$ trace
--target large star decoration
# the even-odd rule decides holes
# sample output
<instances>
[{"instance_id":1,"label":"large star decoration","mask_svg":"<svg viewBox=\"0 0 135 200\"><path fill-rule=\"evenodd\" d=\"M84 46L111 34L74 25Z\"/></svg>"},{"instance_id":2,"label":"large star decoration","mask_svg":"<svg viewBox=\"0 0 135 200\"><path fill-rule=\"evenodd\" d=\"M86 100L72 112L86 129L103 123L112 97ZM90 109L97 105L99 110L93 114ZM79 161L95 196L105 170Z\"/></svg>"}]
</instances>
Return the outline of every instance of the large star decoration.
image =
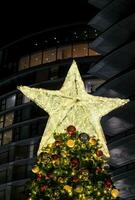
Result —
<instances>
[{"instance_id":1,"label":"large star decoration","mask_svg":"<svg viewBox=\"0 0 135 200\"><path fill-rule=\"evenodd\" d=\"M81 132L86 132L91 136L95 136L100 142L102 146L102 150L107 157L109 157L109 153L106 144L106 140L100 124L101 117L105 115L114 109L123 105L129 101L128 99L111 98L101 97L95 96L88 94L85 90L84 84L82 80L75 61L74 60L68 72L67 76L61 89L59 90L49 90L37 88L32 88L25 86L21 86L17 88L30 99L35 102L35 103L49 114L49 118L39 146L38 154L42 153L42 148L49 144L53 143L54 141L53 133L56 132L62 133L68 125L73 125Z\"/></svg>"}]
</instances>

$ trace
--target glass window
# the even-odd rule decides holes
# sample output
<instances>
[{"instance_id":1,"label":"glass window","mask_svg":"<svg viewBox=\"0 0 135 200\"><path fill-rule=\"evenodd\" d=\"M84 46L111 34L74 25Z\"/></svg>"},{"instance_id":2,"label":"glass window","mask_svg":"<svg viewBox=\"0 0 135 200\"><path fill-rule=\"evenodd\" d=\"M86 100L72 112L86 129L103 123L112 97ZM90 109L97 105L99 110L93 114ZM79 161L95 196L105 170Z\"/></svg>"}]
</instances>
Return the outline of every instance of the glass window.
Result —
<instances>
[{"instance_id":1,"label":"glass window","mask_svg":"<svg viewBox=\"0 0 135 200\"><path fill-rule=\"evenodd\" d=\"M29 63L30 59L29 56L24 56L26 57L22 57L19 62L19 70L21 70L29 68Z\"/></svg>"},{"instance_id":2,"label":"glass window","mask_svg":"<svg viewBox=\"0 0 135 200\"><path fill-rule=\"evenodd\" d=\"M38 82L45 81L49 79L49 70L44 70L46 71L38 71L36 74L36 82Z\"/></svg>"},{"instance_id":3,"label":"glass window","mask_svg":"<svg viewBox=\"0 0 135 200\"><path fill-rule=\"evenodd\" d=\"M22 111L21 110L17 110L15 111L14 122L16 123L20 122L22 119Z\"/></svg>"},{"instance_id":4,"label":"glass window","mask_svg":"<svg viewBox=\"0 0 135 200\"><path fill-rule=\"evenodd\" d=\"M16 95L15 94L7 98L6 105L6 107L7 109L11 107L15 106Z\"/></svg>"},{"instance_id":5,"label":"glass window","mask_svg":"<svg viewBox=\"0 0 135 200\"><path fill-rule=\"evenodd\" d=\"M4 111L6 108L6 99L2 99L0 102L0 111Z\"/></svg>"},{"instance_id":6,"label":"glass window","mask_svg":"<svg viewBox=\"0 0 135 200\"><path fill-rule=\"evenodd\" d=\"M31 55L30 63L30 67L36 66L41 64L42 62L42 52L41 51L36 53L35 53Z\"/></svg>"},{"instance_id":7,"label":"glass window","mask_svg":"<svg viewBox=\"0 0 135 200\"><path fill-rule=\"evenodd\" d=\"M30 102L30 99L28 98L24 95L23 96L22 103L26 103Z\"/></svg>"},{"instance_id":8,"label":"glass window","mask_svg":"<svg viewBox=\"0 0 135 200\"><path fill-rule=\"evenodd\" d=\"M18 141L20 138L20 127L17 127L13 129L13 141Z\"/></svg>"},{"instance_id":9,"label":"glass window","mask_svg":"<svg viewBox=\"0 0 135 200\"><path fill-rule=\"evenodd\" d=\"M0 200L5 200L6 199L5 194L5 190L1 190L0 193Z\"/></svg>"},{"instance_id":10,"label":"glass window","mask_svg":"<svg viewBox=\"0 0 135 200\"><path fill-rule=\"evenodd\" d=\"M2 133L0 133L0 147L2 144Z\"/></svg>"},{"instance_id":11,"label":"glass window","mask_svg":"<svg viewBox=\"0 0 135 200\"><path fill-rule=\"evenodd\" d=\"M90 93L91 93L92 89L92 84L90 80L85 80L85 87L87 92Z\"/></svg>"},{"instance_id":12,"label":"glass window","mask_svg":"<svg viewBox=\"0 0 135 200\"><path fill-rule=\"evenodd\" d=\"M4 126L4 115L0 116L0 128L3 128Z\"/></svg>"},{"instance_id":13,"label":"glass window","mask_svg":"<svg viewBox=\"0 0 135 200\"><path fill-rule=\"evenodd\" d=\"M2 184L6 182L6 174L7 176L6 170L2 170L1 172L0 170L0 184Z\"/></svg>"},{"instance_id":14,"label":"glass window","mask_svg":"<svg viewBox=\"0 0 135 200\"><path fill-rule=\"evenodd\" d=\"M20 128L20 139L24 139L29 138L29 127L30 126L26 125Z\"/></svg>"},{"instance_id":15,"label":"glass window","mask_svg":"<svg viewBox=\"0 0 135 200\"><path fill-rule=\"evenodd\" d=\"M67 58L71 58L72 56L72 46L70 45L66 46L65 46L58 48L57 55L57 60L66 59Z\"/></svg>"},{"instance_id":16,"label":"glass window","mask_svg":"<svg viewBox=\"0 0 135 200\"><path fill-rule=\"evenodd\" d=\"M14 117L14 113L9 113L5 115L5 122L4 127L5 127L9 126L13 124Z\"/></svg>"},{"instance_id":17,"label":"glass window","mask_svg":"<svg viewBox=\"0 0 135 200\"><path fill-rule=\"evenodd\" d=\"M47 49L49 50L45 50L43 53L43 63L47 63L51 62L56 61L56 49Z\"/></svg>"},{"instance_id":18,"label":"glass window","mask_svg":"<svg viewBox=\"0 0 135 200\"><path fill-rule=\"evenodd\" d=\"M73 57L79 57L88 56L88 43L83 43L81 44L74 44L73 47Z\"/></svg>"},{"instance_id":19,"label":"glass window","mask_svg":"<svg viewBox=\"0 0 135 200\"><path fill-rule=\"evenodd\" d=\"M58 78L58 74L59 68L57 65L56 67L52 67L50 70L50 79L53 80L57 79Z\"/></svg>"},{"instance_id":20,"label":"glass window","mask_svg":"<svg viewBox=\"0 0 135 200\"><path fill-rule=\"evenodd\" d=\"M26 196L24 194L24 186L12 186L11 199L12 200L22 200L26 199Z\"/></svg>"},{"instance_id":21,"label":"glass window","mask_svg":"<svg viewBox=\"0 0 135 200\"><path fill-rule=\"evenodd\" d=\"M12 130L10 130L3 133L3 145L8 144L12 142Z\"/></svg>"},{"instance_id":22,"label":"glass window","mask_svg":"<svg viewBox=\"0 0 135 200\"><path fill-rule=\"evenodd\" d=\"M17 180L21 179L26 178L26 165L18 165L14 166L13 170L13 174L12 178L13 180Z\"/></svg>"},{"instance_id":23,"label":"glass window","mask_svg":"<svg viewBox=\"0 0 135 200\"><path fill-rule=\"evenodd\" d=\"M26 146L19 145L21 146L17 145L15 148L15 157L16 161L18 159L23 159L28 157L28 146L24 145Z\"/></svg>"},{"instance_id":24,"label":"glass window","mask_svg":"<svg viewBox=\"0 0 135 200\"><path fill-rule=\"evenodd\" d=\"M22 95L22 93L18 93L16 97L16 105L18 105L22 104L23 93Z\"/></svg>"},{"instance_id":25,"label":"glass window","mask_svg":"<svg viewBox=\"0 0 135 200\"><path fill-rule=\"evenodd\" d=\"M0 164L4 164L4 163L8 162L8 151L1 153L0 156Z\"/></svg>"}]
</instances>

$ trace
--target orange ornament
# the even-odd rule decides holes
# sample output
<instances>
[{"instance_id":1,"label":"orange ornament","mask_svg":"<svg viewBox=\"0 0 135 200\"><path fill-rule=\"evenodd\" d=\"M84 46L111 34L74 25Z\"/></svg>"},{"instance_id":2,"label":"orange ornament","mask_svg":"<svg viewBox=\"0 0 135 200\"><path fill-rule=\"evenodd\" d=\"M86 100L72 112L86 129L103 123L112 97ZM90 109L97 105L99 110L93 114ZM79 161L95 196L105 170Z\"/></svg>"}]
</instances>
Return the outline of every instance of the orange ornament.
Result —
<instances>
[{"instance_id":1,"label":"orange ornament","mask_svg":"<svg viewBox=\"0 0 135 200\"><path fill-rule=\"evenodd\" d=\"M66 144L67 144L67 146L71 148L75 146L75 144L74 140L68 140Z\"/></svg>"}]
</instances>

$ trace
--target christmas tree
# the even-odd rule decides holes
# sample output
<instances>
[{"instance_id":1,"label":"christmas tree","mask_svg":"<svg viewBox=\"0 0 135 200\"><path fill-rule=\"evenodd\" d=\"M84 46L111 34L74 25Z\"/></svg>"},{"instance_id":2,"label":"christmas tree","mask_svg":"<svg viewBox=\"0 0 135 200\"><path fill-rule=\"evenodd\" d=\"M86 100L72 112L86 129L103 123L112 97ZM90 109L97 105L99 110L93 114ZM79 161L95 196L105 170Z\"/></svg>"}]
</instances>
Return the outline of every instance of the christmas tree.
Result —
<instances>
[{"instance_id":1,"label":"christmas tree","mask_svg":"<svg viewBox=\"0 0 135 200\"><path fill-rule=\"evenodd\" d=\"M34 177L30 184L28 191L29 200L64 200L62 199L71 200L69 199L78 200L100 200L117 199L119 192L115 187L108 172L107 167L108 159L110 155L106 144L106 140L100 124L101 117L113 110L123 105L129 101L125 99L100 97L88 94L85 90L84 84L79 73L76 63L74 61L69 71L61 89L59 90L50 90L34 88L23 86L18 87L24 94L49 114L49 119L41 140L37 156L37 162L32 169Z\"/></svg>"},{"instance_id":2,"label":"christmas tree","mask_svg":"<svg viewBox=\"0 0 135 200\"><path fill-rule=\"evenodd\" d=\"M108 160L104 155L100 145L98 141L95 137L91 137L86 133L78 132L74 126L70 125L65 131L64 133L54 133L55 142L51 144L46 146L37 158L37 163L33 166L32 171L34 175L33 179L27 191L30 200L68 200L112 200L118 198L119 192L115 187L108 172Z\"/></svg>"}]
</instances>

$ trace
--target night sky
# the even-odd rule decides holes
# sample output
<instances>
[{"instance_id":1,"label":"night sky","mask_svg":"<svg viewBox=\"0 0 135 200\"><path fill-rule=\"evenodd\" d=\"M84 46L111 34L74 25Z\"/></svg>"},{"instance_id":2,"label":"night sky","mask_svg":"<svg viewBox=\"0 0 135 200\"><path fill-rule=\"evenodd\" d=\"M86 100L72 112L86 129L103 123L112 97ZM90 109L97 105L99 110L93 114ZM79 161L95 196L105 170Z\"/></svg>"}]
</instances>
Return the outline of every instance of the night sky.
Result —
<instances>
[{"instance_id":1,"label":"night sky","mask_svg":"<svg viewBox=\"0 0 135 200\"><path fill-rule=\"evenodd\" d=\"M22 37L29 35L32 33L44 30L47 28L76 22L81 22L85 21L88 22L90 18L91 18L97 13L97 9L92 6L88 4L88 0L53 0L44 0L32 1L31 4L28 0L26 1L22 0L24 1L17 1L18 3L12 1L6 2L5 0L3 5L2 3L0 9L1 10L0 15L0 27L1 25L0 32L0 47L1 47L21 38Z\"/></svg>"}]
</instances>

